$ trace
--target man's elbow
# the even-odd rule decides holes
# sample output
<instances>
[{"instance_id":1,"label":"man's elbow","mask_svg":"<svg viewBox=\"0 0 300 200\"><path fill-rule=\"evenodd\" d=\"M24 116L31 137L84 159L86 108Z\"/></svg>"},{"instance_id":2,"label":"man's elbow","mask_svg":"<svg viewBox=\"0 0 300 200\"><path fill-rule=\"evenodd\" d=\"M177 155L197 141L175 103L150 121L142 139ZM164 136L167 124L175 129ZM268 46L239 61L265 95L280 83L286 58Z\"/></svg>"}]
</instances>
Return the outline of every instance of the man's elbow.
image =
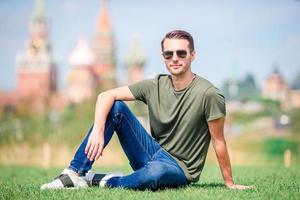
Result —
<instances>
[{"instance_id":1,"label":"man's elbow","mask_svg":"<svg viewBox=\"0 0 300 200\"><path fill-rule=\"evenodd\" d=\"M220 138L216 139L212 139L212 143L215 149L223 148L226 147L226 143L225 138Z\"/></svg>"},{"instance_id":2,"label":"man's elbow","mask_svg":"<svg viewBox=\"0 0 300 200\"><path fill-rule=\"evenodd\" d=\"M115 95L116 97L114 90L108 90L103 92L102 92L97 96L97 100L100 100L104 98L113 98L115 101Z\"/></svg>"}]
</instances>

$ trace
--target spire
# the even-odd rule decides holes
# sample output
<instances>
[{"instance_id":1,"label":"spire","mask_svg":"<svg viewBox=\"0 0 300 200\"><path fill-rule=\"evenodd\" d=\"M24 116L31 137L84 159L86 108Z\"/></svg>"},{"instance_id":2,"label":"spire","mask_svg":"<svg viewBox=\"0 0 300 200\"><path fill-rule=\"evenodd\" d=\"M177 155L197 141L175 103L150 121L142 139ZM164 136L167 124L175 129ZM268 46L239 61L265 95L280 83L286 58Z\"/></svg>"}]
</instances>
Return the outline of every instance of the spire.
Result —
<instances>
[{"instance_id":1,"label":"spire","mask_svg":"<svg viewBox=\"0 0 300 200\"><path fill-rule=\"evenodd\" d=\"M108 12L108 3L107 1L109 0L101 0L101 8L99 17L97 23L97 29L102 32L110 32L111 28L111 25Z\"/></svg>"},{"instance_id":2,"label":"spire","mask_svg":"<svg viewBox=\"0 0 300 200\"><path fill-rule=\"evenodd\" d=\"M233 99L234 100L236 99L239 92L238 77L239 79L238 75L239 77L238 71L239 73L239 67L237 62L234 62L230 70L231 77L228 82L228 86L229 98Z\"/></svg>"},{"instance_id":3,"label":"spire","mask_svg":"<svg viewBox=\"0 0 300 200\"><path fill-rule=\"evenodd\" d=\"M104 64L108 65L112 65L113 68L114 66L114 47L113 34L111 28L108 12L108 1L106 0L101 0L101 7L99 17L97 21L97 27L94 39L93 46L93 50L95 55L95 59L96 65L100 65L99 66Z\"/></svg>"},{"instance_id":4,"label":"spire","mask_svg":"<svg viewBox=\"0 0 300 200\"><path fill-rule=\"evenodd\" d=\"M33 14L33 20L46 20L46 18L44 6L44 1L42 0L36 0L35 2L35 6Z\"/></svg>"},{"instance_id":5,"label":"spire","mask_svg":"<svg viewBox=\"0 0 300 200\"><path fill-rule=\"evenodd\" d=\"M281 73L279 67L280 69L279 64L275 63L273 65L273 70L271 74L270 74L268 78L270 80L274 80L274 81L276 80L279 84L279 82L282 83L286 83L282 74Z\"/></svg>"},{"instance_id":6,"label":"spire","mask_svg":"<svg viewBox=\"0 0 300 200\"><path fill-rule=\"evenodd\" d=\"M97 80L99 86L104 89L108 89L116 86L116 78L115 53L113 33L111 28L111 24L108 12L108 0L101 0L101 7L99 17L96 23L96 32L94 37L93 46L93 50L95 57L95 63L93 67L93 70L96 76L98 81Z\"/></svg>"},{"instance_id":7,"label":"spire","mask_svg":"<svg viewBox=\"0 0 300 200\"><path fill-rule=\"evenodd\" d=\"M280 76L279 65L278 63L277 63L273 63L273 74L279 74Z\"/></svg>"},{"instance_id":8,"label":"spire","mask_svg":"<svg viewBox=\"0 0 300 200\"><path fill-rule=\"evenodd\" d=\"M35 0L35 6L33 12L32 19L29 28L30 33L31 37L31 42L34 43L34 49L37 44L38 48L42 47L41 46L41 43L45 44L43 45L45 48L49 48L48 44L48 23L44 7L44 0Z\"/></svg>"}]
</instances>

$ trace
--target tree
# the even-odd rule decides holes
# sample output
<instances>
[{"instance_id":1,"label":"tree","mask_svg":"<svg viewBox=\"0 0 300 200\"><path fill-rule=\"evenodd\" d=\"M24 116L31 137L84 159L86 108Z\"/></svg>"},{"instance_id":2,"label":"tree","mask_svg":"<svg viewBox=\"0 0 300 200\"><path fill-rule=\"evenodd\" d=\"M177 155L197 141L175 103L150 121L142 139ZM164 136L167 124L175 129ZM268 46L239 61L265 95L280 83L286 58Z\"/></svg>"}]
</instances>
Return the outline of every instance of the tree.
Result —
<instances>
[{"instance_id":1,"label":"tree","mask_svg":"<svg viewBox=\"0 0 300 200\"><path fill-rule=\"evenodd\" d=\"M300 90L300 71L295 77L292 83L292 89L296 90Z\"/></svg>"}]
</instances>

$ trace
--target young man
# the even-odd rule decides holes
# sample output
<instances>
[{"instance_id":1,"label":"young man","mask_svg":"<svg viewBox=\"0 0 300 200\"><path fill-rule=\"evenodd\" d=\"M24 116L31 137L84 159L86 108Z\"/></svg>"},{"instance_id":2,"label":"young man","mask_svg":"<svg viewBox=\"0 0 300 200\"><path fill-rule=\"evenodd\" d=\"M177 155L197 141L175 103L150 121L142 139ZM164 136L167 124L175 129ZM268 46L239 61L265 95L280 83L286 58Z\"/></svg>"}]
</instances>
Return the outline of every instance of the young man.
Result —
<instances>
[{"instance_id":1,"label":"young man","mask_svg":"<svg viewBox=\"0 0 300 200\"><path fill-rule=\"evenodd\" d=\"M118 174L97 175L100 186L119 187L142 190L147 189L156 190L162 188L172 188L184 186L198 181L203 168L211 139L226 186L231 189L246 189L251 187L235 184L232 177L231 166L224 135L225 101L223 95L208 81L192 72L191 65L196 55L192 35L180 29L167 33L161 44L163 58L170 75L159 75L154 79L146 80L127 86L114 89L101 93L97 98L94 124L78 149L69 167L62 172L54 181L41 186L42 189L54 189L68 187L87 187L91 177L87 172L91 169L93 162L101 156L103 150L110 140L115 131L134 171L132 174L125 176ZM139 100L148 105L151 131L151 137L122 101L131 101Z\"/></svg>"}]
</instances>

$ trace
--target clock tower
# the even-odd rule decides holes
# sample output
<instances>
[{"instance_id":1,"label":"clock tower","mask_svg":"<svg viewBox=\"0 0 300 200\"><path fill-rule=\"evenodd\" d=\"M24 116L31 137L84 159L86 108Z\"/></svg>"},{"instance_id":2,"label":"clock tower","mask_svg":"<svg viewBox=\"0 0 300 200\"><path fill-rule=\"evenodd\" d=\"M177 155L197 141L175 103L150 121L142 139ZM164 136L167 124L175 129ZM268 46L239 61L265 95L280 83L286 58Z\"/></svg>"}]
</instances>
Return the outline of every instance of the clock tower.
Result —
<instances>
[{"instance_id":1,"label":"clock tower","mask_svg":"<svg viewBox=\"0 0 300 200\"><path fill-rule=\"evenodd\" d=\"M29 100L33 104L38 102L44 104L46 100L50 98L52 94L56 91L56 68L52 57L51 48L49 43L48 34L48 21L44 11L44 4L43 0L36 0L35 7L32 18L29 28L29 36L24 54L17 57L17 94L19 99L25 99Z\"/></svg>"}]
</instances>

